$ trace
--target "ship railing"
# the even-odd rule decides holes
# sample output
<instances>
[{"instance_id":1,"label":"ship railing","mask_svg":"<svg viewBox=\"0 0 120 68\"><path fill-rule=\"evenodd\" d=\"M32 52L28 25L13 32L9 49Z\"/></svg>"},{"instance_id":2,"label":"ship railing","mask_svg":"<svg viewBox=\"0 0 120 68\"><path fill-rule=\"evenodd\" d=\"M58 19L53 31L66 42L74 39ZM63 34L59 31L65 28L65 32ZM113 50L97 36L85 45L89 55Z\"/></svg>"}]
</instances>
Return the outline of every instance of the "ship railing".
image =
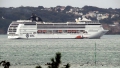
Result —
<instances>
[{"instance_id":1,"label":"ship railing","mask_svg":"<svg viewBox=\"0 0 120 68\"><path fill-rule=\"evenodd\" d=\"M10 33L12 34L8 34L8 36L18 36L20 35L16 34Z\"/></svg>"},{"instance_id":2,"label":"ship railing","mask_svg":"<svg viewBox=\"0 0 120 68\"><path fill-rule=\"evenodd\" d=\"M101 24L97 21L92 21L90 22L84 22L87 24Z\"/></svg>"},{"instance_id":3,"label":"ship railing","mask_svg":"<svg viewBox=\"0 0 120 68\"><path fill-rule=\"evenodd\" d=\"M17 22L33 22L30 20L17 20Z\"/></svg>"}]
</instances>

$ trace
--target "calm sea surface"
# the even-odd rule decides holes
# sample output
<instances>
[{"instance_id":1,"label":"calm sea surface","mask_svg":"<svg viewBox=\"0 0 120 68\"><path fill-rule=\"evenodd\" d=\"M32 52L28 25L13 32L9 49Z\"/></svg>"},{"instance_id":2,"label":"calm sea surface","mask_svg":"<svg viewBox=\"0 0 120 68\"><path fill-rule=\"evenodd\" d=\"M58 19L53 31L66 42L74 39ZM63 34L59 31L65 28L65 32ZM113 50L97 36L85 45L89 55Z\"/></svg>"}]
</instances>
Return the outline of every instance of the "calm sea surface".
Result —
<instances>
[{"instance_id":1,"label":"calm sea surface","mask_svg":"<svg viewBox=\"0 0 120 68\"><path fill-rule=\"evenodd\" d=\"M120 35L105 35L100 39L27 39L15 39L13 40L7 39L7 35L0 35L0 61L4 60L12 62L11 63L11 65L34 65L39 64L43 65L50 61L51 58L54 57L56 52L61 52L62 56L61 62L62 60L62 64L70 63L71 64L77 64L81 65L88 64L95 65L95 61L96 61L96 65L105 65L120 66ZM96 45L96 49L95 47ZM96 54L96 58L95 56Z\"/></svg>"}]
</instances>

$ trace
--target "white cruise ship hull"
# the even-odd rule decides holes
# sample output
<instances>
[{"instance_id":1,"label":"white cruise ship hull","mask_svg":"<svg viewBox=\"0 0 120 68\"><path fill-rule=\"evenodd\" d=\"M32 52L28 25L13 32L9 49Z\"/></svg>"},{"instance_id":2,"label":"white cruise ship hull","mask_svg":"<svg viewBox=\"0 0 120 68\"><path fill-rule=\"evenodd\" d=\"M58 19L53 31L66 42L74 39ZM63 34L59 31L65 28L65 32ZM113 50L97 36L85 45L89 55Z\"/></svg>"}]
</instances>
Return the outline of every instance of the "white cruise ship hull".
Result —
<instances>
[{"instance_id":1,"label":"white cruise ship hull","mask_svg":"<svg viewBox=\"0 0 120 68\"><path fill-rule=\"evenodd\" d=\"M16 36L8 36L8 39L30 39L34 38L45 39L98 39L104 35L108 30L103 30L96 33L90 34L84 33L86 34L73 34L75 33L71 34L30 34L29 37L26 37L26 34L24 34ZM30 36L31 36L31 37L30 38Z\"/></svg>"}]
</instances>

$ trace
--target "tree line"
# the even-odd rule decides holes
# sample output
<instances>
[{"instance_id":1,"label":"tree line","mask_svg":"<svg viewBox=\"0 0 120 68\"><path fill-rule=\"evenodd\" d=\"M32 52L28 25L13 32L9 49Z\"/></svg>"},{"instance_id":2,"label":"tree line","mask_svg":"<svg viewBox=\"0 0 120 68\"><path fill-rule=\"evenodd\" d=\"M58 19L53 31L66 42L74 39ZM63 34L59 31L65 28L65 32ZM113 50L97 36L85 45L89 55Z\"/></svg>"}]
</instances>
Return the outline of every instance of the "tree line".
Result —
<instances>
[{"instance_id":1,"label":"tree line","mask_svg":"<svg viewBox=\"0 0 120 68\"><path fill-rule=\"evenodd\" d=\"M21 20L25 20L30 18L28 17L30 17L32 13L36 13L35 14L43 19L43 21L48 22L62 22L75 21L75 18L81 17L79 15L75 15L71 13L65 13L68 11L72 8L76 8L77 7L68 6L67 5L63 11L62 12L60 8L57 8L62 6L59 6L47 8L42 7L44 6L32 7L28 7L30 6L24 7L25 6L21 6L19 7L15 7L17 8L13 7L6 8L4 7L0 7L0 34L6 34L7 30L7 29L9 25L12 21ZM101 13L117 14L119 14L120 16L120 9L116 9L108 8L109 9L94 7L96 6L85 6L80 9L84 9L83 10L79 10L76 12L82 12L84 14L88 13L90 11L96 11L96 10L100 12ZM110 18L102 20L100 21L108 24L110 24L113 22L111 21L118 20L120 19L120 17L119 17L112 19ZM79 8L78 6L77 8ZM48 10L49 9L51 10Z\"/></svg>"}]
</instances>

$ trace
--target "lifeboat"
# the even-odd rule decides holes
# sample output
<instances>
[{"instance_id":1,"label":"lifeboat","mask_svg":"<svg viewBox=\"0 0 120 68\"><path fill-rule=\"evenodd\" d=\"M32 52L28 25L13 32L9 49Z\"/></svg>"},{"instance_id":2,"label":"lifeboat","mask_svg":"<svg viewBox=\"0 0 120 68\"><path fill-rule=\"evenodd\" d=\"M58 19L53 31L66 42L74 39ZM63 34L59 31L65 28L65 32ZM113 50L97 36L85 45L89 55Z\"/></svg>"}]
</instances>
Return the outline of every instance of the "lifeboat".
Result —
<instances>
[{"instance_id":1,"label":"lifeboat","mask_svg":"<svg viewBox=\"0 0 120 68\"><path fill-rule=\"evenodd\" d=\"M66 31L69 33L70 33L73 31L71 30Z\"/></svg>"},{"instance_id":2,"label":"lifeboat","mask_svg":"<svg viewBox=\"0 0 120 68\"><path fill-rule=\"evenodd\" d=\"M72 30L72 33L76 33L78 31L76 30Z\"/></svg>"},{"instance_id":3,"label":"lifeboat","mask_svg":"<svg viewBox=\"0 0 120 68\"><path fill-rule=\"evenodd\" d=\"M48 31L44 30L41 32L45 33Z\"/></svg>"},{"instance_id":4,"label":"lifeboat","mask_svg":"<svg viewBox=\"0 0 120 68\"><path fill-rule=\"evenodd\" d=\"M77 35L79 36L74 37L77 39L83 39L83 36Z\"/></svg>"},{"instance_id":5,"label":"lifeboat","mask_svg":"<svg viewBox=\"0 0 120 68\"><path fill-rule=\"evenodd\" d=\"M38 30L37 33L41 33L42 31L43 30Z\"/></svg>"},{"instance_id":6,"label":"lifeboat","mask_svg":"<svg viewBox=\"0 0 120 68\"><path fill-rule=\"evenodd\" d=\"M62 30L58 30L58 33L62 33Z\"/></svg>"}]
</instances>

